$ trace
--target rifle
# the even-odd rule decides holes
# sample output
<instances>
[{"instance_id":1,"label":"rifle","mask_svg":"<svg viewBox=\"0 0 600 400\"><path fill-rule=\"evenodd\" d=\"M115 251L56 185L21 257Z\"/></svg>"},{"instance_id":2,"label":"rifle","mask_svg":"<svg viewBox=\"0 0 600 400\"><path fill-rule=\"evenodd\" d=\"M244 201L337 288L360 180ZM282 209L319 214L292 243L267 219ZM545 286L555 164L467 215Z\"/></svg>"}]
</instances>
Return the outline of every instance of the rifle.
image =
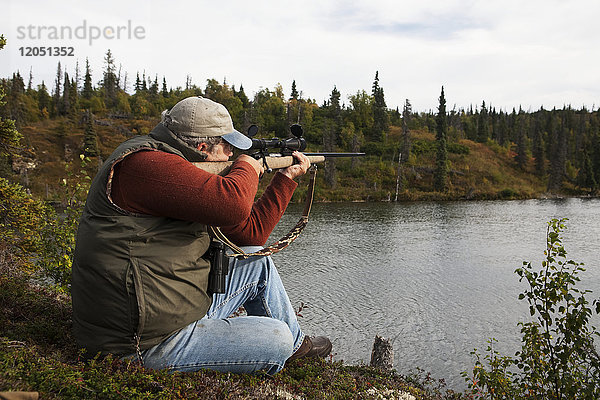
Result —
<instances>
[{"instance_id":1,"label":"rifle","mask_svg":"<svg viewBox=\"0 0 600 400\"><path fill-rule=\"evenodd\" d=\"M228 271L228 264L227 257L239 258L243 259L252 256L267 256L280 251L295 240L307 224L313 197L315 181L315 169L311 168L311 176L304 211L298 223L291 229L289 233L274 243L254 253L246 253L227 238L218 227L209 227L211 239L211 246L208 253L211 265L208 289L210 293L224 293ZM253 138L258 131L257 125L251 125L248 130L248 136L252 138L252 145L248 151L252 157L258 160L262 160L265 171L270 173L275 169L285 168L295 163L292 153L296 151L302 151L306 149L306 140L302 137L304 129L298 124L294 124L290 128L294 138L282 139L275 138L269 139L257 139ZM222 162L194 162L195 166L213 174L226 175L234 161L224 161ZM323 162L328 158L365 156L365 153L304 153L309 159L311 164ZM234 254L225 254L226 245L232 250ZM270 149L276 149L276 154L271 154Z\"/></svg>"},{"instance_id":2,"label":"rifle","mask_svg":"<svg viewBox=\"0 0 600 400\"><path fill-rule=\"evenodd\" d=\"M304 151L307 145L303 133L302 125L294 124L289 128L294 137L286 139L273 138L269 139L254 138L258 131L257 125L251 125L248 130L248 136L252 138L252 146L245 152L257 160L262 160L265 171L269 173L276 169L282 169L294 164L295 161L291 154L295 151ZM213 174L226 175L234 161L220 161L218 162L197 162L193 163L195 166ZM316 153L304 152L312 164L324 162L327 158L351 157L364 156L364 153L314 152Z\"/></svg>"}]
</instances>

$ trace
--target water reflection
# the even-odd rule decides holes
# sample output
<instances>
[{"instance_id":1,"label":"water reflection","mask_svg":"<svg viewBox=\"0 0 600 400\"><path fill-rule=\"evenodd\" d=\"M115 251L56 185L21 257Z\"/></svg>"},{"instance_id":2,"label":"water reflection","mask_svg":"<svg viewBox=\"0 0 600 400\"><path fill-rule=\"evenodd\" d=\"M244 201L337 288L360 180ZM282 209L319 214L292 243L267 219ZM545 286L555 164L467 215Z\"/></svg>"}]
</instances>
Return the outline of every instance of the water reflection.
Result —
<instances>
[{"instance_id":1,"label":"water reflection","mask_svg":"<svg viewBox=\"0 0 600 400\"><path fill-rule=\"evenodd\" d=\"M546 221L557 216L570 218L564 241L569 257L589 266L584 278L584 286L600 294L600 252L600 200L567 199L553 200L423 203L371 203L316 204L309 224L302 236L290 247L274 257L292 300L296 305L302 301L309 305L301 322L308 334L327 334L332 338L337 358L350 363L368 363L375 333L394 339L396 369L403 374L418 366L430 371L437 377L446 378L453 387L459 388L464 385L459 373L473 367L469 352L475 347L483 350L489 337L498 338L498 351L511 354L519 347L518 322L528 318L527 306L517 301L517 295L523 288L513 271L527 260L539 265L545 245ZM270 240L281 236L295 223L301 212L301 206L292 204Z\"/></svg>"}]
</instances>

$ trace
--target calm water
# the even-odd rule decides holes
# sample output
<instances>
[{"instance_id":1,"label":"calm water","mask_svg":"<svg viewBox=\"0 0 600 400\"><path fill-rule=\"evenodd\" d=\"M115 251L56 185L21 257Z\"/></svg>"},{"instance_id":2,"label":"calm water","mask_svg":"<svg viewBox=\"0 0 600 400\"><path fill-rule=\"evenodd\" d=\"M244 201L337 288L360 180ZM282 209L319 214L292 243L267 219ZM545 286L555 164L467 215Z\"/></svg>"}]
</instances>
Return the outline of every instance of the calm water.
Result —
<instances>
[{"instance_id":1,"label":"calm water","mask_svg":"<svg viewBox=\"0 0 600 400\"><path fill-rule=\"evenodd\" d=\"M473 361L469 353L475 348L485 350L487 338L494 337L500 342L496 348L504 354L513 355L520 343L517 322L529 320L526 304L516 299L524 287L514 272L526 260L539 267L545 246L546 222L552 218L569 217L563 242L570 258L587 266L581 286L593 290L596 297L600 294L600 199L549 200L423 203L377 203L314 204L310 224L295 243L274 257L293 304L308 303L300 322L306 332L312 335L328 334L334 344L335 358L350 363L368 363L375 334L393 339L396 369L403 374L419 366L439 378L445 378L451 388L462 389L465 385L459 372L472 369ZM301 206L292 205L270 239L281 236L294 225L301 212Z\"/></svg>"}]
</instances>

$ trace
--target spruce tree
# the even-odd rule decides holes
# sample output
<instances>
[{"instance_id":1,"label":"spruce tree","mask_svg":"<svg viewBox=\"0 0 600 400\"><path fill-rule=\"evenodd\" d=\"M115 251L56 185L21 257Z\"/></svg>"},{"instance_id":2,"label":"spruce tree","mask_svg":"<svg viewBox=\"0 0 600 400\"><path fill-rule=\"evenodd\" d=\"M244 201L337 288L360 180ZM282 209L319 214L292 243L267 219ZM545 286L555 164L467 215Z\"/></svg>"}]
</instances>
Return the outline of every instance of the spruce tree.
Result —
<instances>
[{"instance_id":1,"label":"spruce tree","mask_svg":"<svg viewBox=\"0 0 600 400\"><path fill-rule=\"evenodd\" d=\"M576 180L579 187L589 189L593 191L597 188L597 181L594 172L591 159L590 158L588 152L584 150L583 155L583 164L579 171L578 175Z\"/></svg>"},{"instance_id":2,"label":"spruce tree","mask_svg":"<svg viewBox=\"0 0 600 400\"><path fill-rule=\"evenodd\" d=\"M139 74L139 72L137 72L136 76L136 80L134 90L135 90L135 94L138 94L142 89L142 85L141 80Z\"/></svg>"},{"instance_id":3,"label":"spruce tree","mask_svg":"<svg viewBox=\"0 0 600 400\"><path fill-rule=\"evenodd\" d=\"M341 132L341 123L342 125L340 100L341 94L334 85L327 107L327 119L323 131L323 147L324 151L329 152L335 151L336 145ZM327 159L324 168L325 179L330 188L335 188L336 184L336 176L335 159Z\"/></svg>"},{"instance_id":4,"label":"spruce tree","mask_svg":"<svg viewBox=\"0 0 600 400\"><path fill-rule=\"evenodd\" d=\"M26 92L28 95L32 95L33 94L33 90L32 86L33 78L32 67L30 67L30 70L28 83L27 87Z\"/></svg>"},{"instance_id":5,"label":"spruce tree","mask_svg":"<svg viewBox=\"0 0 600 400\"><path fill-rule=\"evenodd\" d=\"M437 146L436 163L436 167L434 175L434 190L441 192L447 191L447 177L448 173L447 158L447 127L446 102L443 85L439 99L438 114L436 120L436 140Z\"/></svg>"},{"instance_id":6,"label":"spruce tree","mask_svg":"<svg viewBox=\"0 0 600 400\"><path fill-rule=\"evenodd\" d=\"M525 116L523 114L519 114L517 118L517 122L516 126L518 131L517 132L517 150L516 159L518 167L522 170L526 169L528 159L527 152L527 137L526 133L527 129L525 120Z\"/></svg>"},{"instance_id":7,"label":"spruce tree","mask_svg":"<svg viewBox=\"0 0 600 400\"><path fill-rule=\"evenodd\" d=\"M169 92L167 86L166 79L163 75L162 87L161 94L163 98L167 98L169 94Z\"/></svg>"},{"instance_id":8,"label":"spruce tree","mask_svg":"<svg viewBox=\"0 0 600 400\"><path fill-rule=\"evenodd\" d=\"M79 97L77 88L77 84L75 79L71 79L71 82L69 90L69 94L70 106L68 110L68 113L73 114L78 110L79 104Z\"/></svg>"},{"instance_id":9,"label":"spruce tree","mask_svg":"<svg viewBox=\"0 0 600 400\"><path fill-rule=\"evenodd\" d=\"M85 74L84 79L84 83L82 93L82 98L86 99L87 100L91 99L93 92L91 69L89 64L89 60L86 58Z\"/></svg>"},{"instance_id":10,"label":"spruce tree","mask_svg":"<svg viewBox=\"0 0 600 400\"><path fill-rule=\"evenodd\" d=\"M61 100L59 110L59 115L67 115L71 107L70 96L70 84L71 84L68 73L66 71L64 75L63 94Z\"/></svg>"},{"instance_id":11,"label":"spruce tree","mask_svg":"<svg viewBox=\"0 0 600 400\"><path fill-rule=\"evenodd\" d=\"M51 98L48 92L44 81L43 80L39 86L38 84L37 97L38 107L43 118L47 118L49 115L49 109L51 105Z\"/></svg>"},{"instance_id":12,"label":"spruce tree","mask_svg":"<svg viewBox=\"0 0 600 400\"><path fill-rule=\"evenodd\" d=\"M548 180L547 190L552 193L559 191L562 187L563 180L565 175L565 169L567 149L567 128L565 119L563 118L559 127L555 128L555 124L553 123L551 161L551 167Z\"/></svg>"},{"instance_id":13,"label":"spruce tree","mask_svg":"<svg viewBox=\"0 0 600 400\"><path fill-rule=\"evenodd\" d=\"M410 99L406 99L403 109L402 118L402 134L403 138L402 153L401 157L403 163L409 160L411 148L410 131L408 125L412 111L412 106L409 100Z\"/></svg>"},{"instance_id":14,"label":"spruce tree","mask_svg":"<svg viewBox=\"0 0 600 400\"><path fill-rule=\"evenodd\" d=\"M62 70L60 60L57 66L57 73L55 83L55 87L53 95L52 115L58 115L60 108L61 93L62 79Z\"/></svg>"},{"instance_id":15,"label":"spruce tree","mask_svg":"<svg viewBox=\"0 0 600 400\"><path fill-rule=\"evenodd\" d=\"M488 112L487 107L486 109L485 101L483 101L478 117L477 124L477 141L481 143L485 143L489 137Z\"/></svg>"},{"instance_id":16,"label":"spruce tree","mask_svg":"<svg viewBox=\"0 0 600 400\"><path fill-rule=\"evenodd\" d=\"M118 83L117 76L115 73L115 68L114 59L109 48L106 54L105 59L104 57L106 67L103 76L102 86L104 93L105 103L109 109L114 109L118 102L117 96L118 90Z\"/></svg>"},{"instance_id":17,"label":"spruce tree","mask_svg":"<svg viewBox=\"0 0 600 400\"><path fill-rule=\"evenodd\" d=\"M17 131L14 120L0 117L0 162L4 165L0 165L0 172L4 177L11 173L10 167L8 165L8 161L19 145L22 135ZM2 85L0 85L0 108L6 104L3 100L5 96L4 90ZM4 36L0 34L0 50L2 50L6 43Z\"/></svg>"},{"instance_id":18,"label":"spruce tree","mask_svg":"<svg viewBox=\"0 0 600 400\"><path fill-rule=\"evenodd\" d=\"M533 133L533 145L532 152L535 159L535 171L536 175L540 177L544 176L546 172L545 163L546 156L544 148L543 134L542 129L539 118L534 122Z\"/></svg>"},{"instance_id":19,"label":"spruce tree","mask_svg":"<svg viewBox=\"0 0 600 400\"><path fill-rule=\"evenodd\" d=\"M373 106L373 127L372 140L379 141L387 139L387 132L389 128L389 117L385 100L383 88L379 84L378 70L376 73L372 88Z\"/></svg>"},{"instance_id":20,"label":"spruce tree","mask_svg":"<svg viewBox=\"0 0 600 400\"><path fill-rule=\"evenodd\" d=\"M156 97L158 94L158 78L156 74L155 79L151 84L149 88L149 92L151 96Z\"/></svg>"},{"instance_id":21,"label":"spruce tree","mask_svg":"<svg viewBox=\"0 0 600 400\"><path fill-rule=\"evenodd\" d=\"M92 113L87 109L86 118L86 125L84 133L84 153L86 156L93 157L97 156L98 154L97 135L94 126L94 118Z\"/></svg>"},{"instance_id":22,"label":"spruce tree","mask_svg":"<svg viewBox=\"0 0 600 400\"><path fill-rule=\"evenodd\" d=\"M239 98L242 103L243 108L246 109L250 104L250 102L247 96L244 91L243 85L241 83L240 85L240 89L233 94L238 98Z\"/></svg>"},{"instance_id":23,"label":"spruce tree","mask_svg":"<svg viewBox=\"0 0 600 400\"><path fill-rule=\"evenodd\" d=\"M293 80L291 88L291 99L298 100L299 95L296 87L296 83L295 80Z\"/></svg>"}]
</instances>

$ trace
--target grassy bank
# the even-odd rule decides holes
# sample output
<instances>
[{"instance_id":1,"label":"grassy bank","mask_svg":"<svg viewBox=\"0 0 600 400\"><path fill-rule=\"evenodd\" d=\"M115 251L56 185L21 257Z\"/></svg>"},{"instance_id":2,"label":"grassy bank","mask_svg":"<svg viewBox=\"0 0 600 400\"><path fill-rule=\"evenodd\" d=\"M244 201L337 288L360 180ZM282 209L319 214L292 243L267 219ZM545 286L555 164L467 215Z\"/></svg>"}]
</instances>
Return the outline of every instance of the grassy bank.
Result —
<instances>
[{"instance_id":1,"label":"grassy bank","mask_svg":"<svg viewBox=\"0 0 600 400\"><path fill-rule=\"evenodd\" d=\"M3 253L0 271L0 391L38 391L42 399L71 399L90 398L113 399L256 399L271 398L294 399L448 399L465 397L446 390L426 375L406 377L364 366L351 366L328 360L304 359L293 361L280 373L273 377L226 374L208 371L169 374L165 372L145 369L136 363L128 363L109 358L85 362L80 358L71 333L71 314L70 297L51 288L32 284L29 277L21 273L9 254Z\"/></svg>"}]
</instances>

